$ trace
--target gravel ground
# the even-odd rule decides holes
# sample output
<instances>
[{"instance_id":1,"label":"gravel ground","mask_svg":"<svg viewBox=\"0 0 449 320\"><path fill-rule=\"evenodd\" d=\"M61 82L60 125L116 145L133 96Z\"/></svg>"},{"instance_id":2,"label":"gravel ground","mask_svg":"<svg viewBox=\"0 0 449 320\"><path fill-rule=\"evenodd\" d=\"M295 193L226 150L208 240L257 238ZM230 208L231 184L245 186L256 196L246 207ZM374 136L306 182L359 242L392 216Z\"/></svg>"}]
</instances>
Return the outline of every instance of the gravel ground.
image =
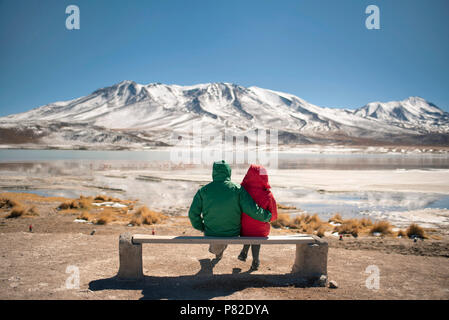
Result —
<instances>
[{"instance_id":1,"label":"gravel ground","mask_svg":"<svg viewBox=\"0 0 449 320\"><path fill-rule=\"evenodd\" d=\"M328 279L338 282L338 289L301 286L290 274L296 247L287 245L265 245L261 251L261 266L258 271L250 272L251 258L244 263L236 259L241 246L233 244L226 249L223 259L215 264L206 245L183 245L147 244L143 246L145 280L138 283L117 282L114 277L118 269L118 237L121 232L150 233L154 230L159 235L200 235L190 225L186 217L173 217L158 225L143 227L129 227L121 225L96 225L73 222L75 215L60 215L48 205L47 214L32 218L0 219L0 299L449 299L448 239L419 241L415 243L408 239L360 237L356 239L346 238L342 241L329 238ZM372 270L379 272L379 289L370 286L373 275ZM79 289L72 280L77 269L79 273ZM272 234L281 234L289 231L273 229ZM29 223L33 225L33 232L28 232ZM95 235L90 234L95 229Z\"/></svg>"}]
</instances>

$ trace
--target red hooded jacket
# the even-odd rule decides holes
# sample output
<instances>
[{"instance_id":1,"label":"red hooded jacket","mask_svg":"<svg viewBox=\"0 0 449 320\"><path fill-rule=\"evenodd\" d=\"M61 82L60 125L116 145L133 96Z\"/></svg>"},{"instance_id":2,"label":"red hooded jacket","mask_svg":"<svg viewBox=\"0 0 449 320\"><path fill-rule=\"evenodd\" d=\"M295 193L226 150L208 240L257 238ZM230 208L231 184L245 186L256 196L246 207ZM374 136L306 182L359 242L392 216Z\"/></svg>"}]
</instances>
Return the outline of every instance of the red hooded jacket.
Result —
<instances>
[{"instance_id":1,"label":"red hooded jacket","mask_svg":"<svg viewBox=\"0 0 449 320\"><path fill-rule=\"evenodd\" d=\"M269 189L271 188L268 182L268 177L266 169L262 166L258 165L251 165L241 184L241 185L249 194L258 205L264 209L268 210L273 214L270 221L277 220L277 209L276 202L273 195ZM241 223L241 236L264 237L268 236L270 231L270 224L266 222L257 221L246 214L242 212Z\"/></svg>"}]
</instances>

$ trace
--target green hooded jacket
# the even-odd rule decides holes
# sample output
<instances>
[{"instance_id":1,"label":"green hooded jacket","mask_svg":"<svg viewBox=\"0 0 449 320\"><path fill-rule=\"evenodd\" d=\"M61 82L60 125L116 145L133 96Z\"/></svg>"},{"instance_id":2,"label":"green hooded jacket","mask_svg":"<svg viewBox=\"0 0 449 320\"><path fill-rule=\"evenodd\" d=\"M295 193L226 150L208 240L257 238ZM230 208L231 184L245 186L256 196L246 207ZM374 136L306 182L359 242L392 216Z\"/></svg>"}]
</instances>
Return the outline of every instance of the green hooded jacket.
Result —
<instances>
[{"instance_id":1,"label":"green hooded jacket","mask_svg":"<svg viewBox=\"0 0 449 320\"><path fill-rule=\"evenodd\" d=\"M227 236L231 237L240 235L241 223L241 213L244 212L254 219L266 222L270 221L271 216L271 212L258 206L244 188L230 181L231 173L231 167L224 161L220 161L213 164L213 181L199 189L195 195L189 210L189 216L192 226L196 229L204 232L205 236Z\"/></svg>"}]
</instances>

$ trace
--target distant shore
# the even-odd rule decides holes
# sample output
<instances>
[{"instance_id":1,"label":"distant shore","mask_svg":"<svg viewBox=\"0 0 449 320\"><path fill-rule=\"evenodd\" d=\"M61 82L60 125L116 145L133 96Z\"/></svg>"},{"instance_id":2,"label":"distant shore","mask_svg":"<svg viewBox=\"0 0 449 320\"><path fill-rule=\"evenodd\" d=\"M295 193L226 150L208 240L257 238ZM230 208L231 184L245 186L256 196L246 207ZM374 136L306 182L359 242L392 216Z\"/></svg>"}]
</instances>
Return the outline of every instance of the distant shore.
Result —
<instances>
[{"instance_id":1,"label":"distant shore","mask_svg":"<svg viewBox=\"0 0 449 320\"><path fill-rule=\"evenodd\" d=\"M319 145L308 144L306 145L279 145L276 149L266 150L274 152L292 152L316 154L334 154L338 153L349 154L428 154L449 154L449 146L445 145L380 145L353 145L341 144ZM154 150L169 151L176 147L168 145L164 146L143 146L130 144L126 145L88 144L56 145L36 144L0 144L0 149L33 150L77 150L100 151L137 151Z\"/></svg>"}]
</instances>

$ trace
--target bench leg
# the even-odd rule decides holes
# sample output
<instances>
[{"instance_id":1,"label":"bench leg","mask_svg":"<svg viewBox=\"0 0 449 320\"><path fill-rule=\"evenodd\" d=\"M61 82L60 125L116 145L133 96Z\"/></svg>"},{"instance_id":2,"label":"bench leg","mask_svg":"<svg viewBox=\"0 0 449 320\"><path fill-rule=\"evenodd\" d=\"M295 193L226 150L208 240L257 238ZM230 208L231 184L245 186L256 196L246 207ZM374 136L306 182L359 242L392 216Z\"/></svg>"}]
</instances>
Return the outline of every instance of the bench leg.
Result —
<instances>
[{"instance_id":1,"label":"bench leg","mask_svg":"<svg viewBox=\"0 0 449 320\"><path fill-rule=\"evenodd\" d=\"M318 283L323 286L326 284L327 276L327 267L328 247L328 243L319 239L316 243L310 244L296 244L296 253L295 262L292 269L292 273L294 273L301 277L311 280L322 280Z\"/></svg>"},{"instance_id":2,"label":"bench leg","mask_svg":"<svg viewBox=\"0 0 449 320\"><path fill-rule=\"evenodd\" d=\"M119 262L120 264L118 273L117 278L121 280L139 280L144 278L142 264L142 248L141 244L132 244L132 235L129 233L125 233L120 235L119 242Z\"/></svg>"}]
</instances>

